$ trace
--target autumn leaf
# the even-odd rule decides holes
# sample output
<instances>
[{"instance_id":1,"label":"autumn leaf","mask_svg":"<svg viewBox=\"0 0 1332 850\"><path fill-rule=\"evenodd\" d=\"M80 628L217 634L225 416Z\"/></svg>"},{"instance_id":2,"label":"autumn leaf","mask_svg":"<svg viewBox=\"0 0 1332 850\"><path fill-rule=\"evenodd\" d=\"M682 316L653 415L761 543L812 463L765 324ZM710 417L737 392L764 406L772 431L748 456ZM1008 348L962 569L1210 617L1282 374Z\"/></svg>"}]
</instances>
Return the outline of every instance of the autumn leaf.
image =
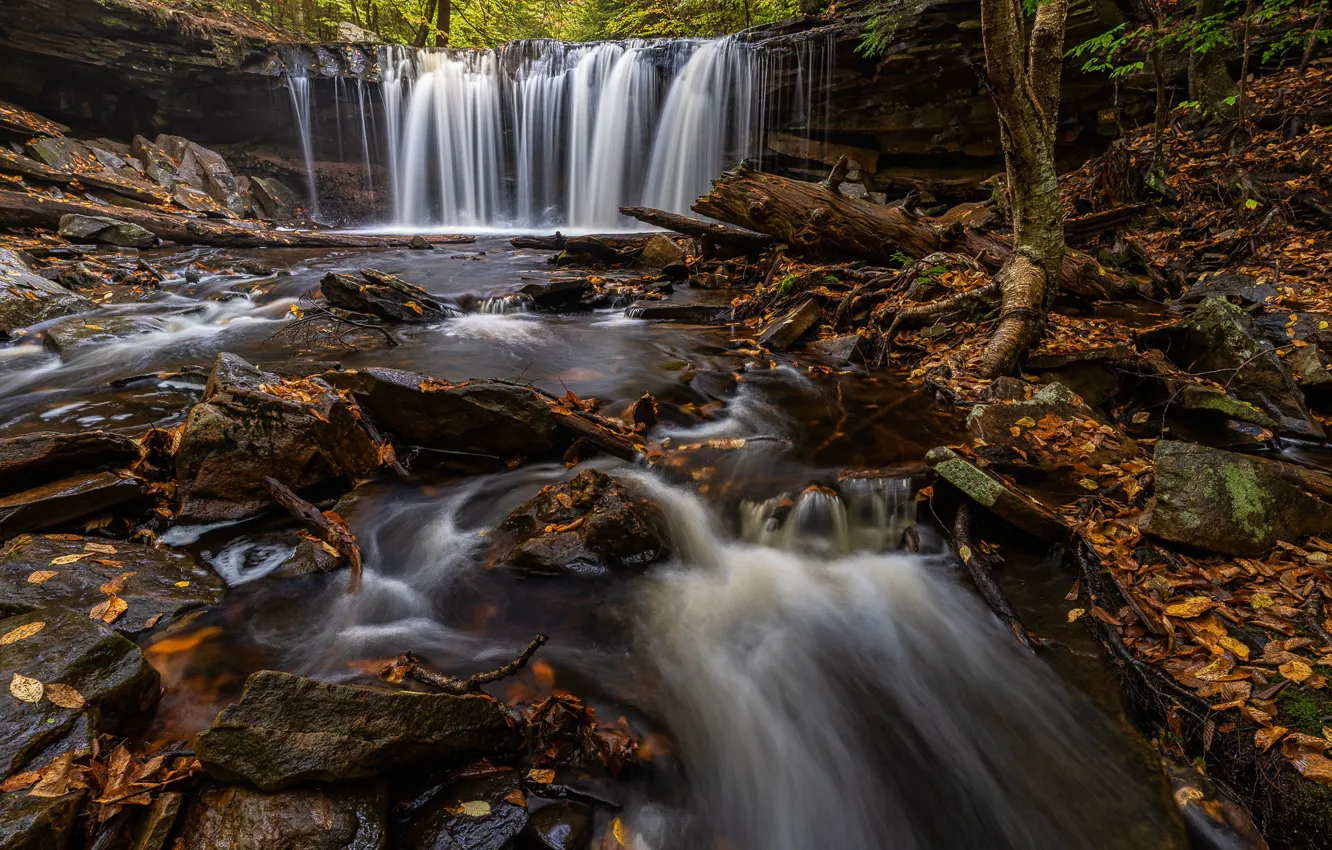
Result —
<instances>
[{"instance_id":1,"label":"autumn leaf","mask_svg":"<svg viewBox=\"0 0 1332 850\"><path fill-rule=\"evenodd\" d=\"M1267 751L1288 732L1287 728L1280 726L1274 726L1270 728L1259 728L1255 733L1255 743L1261 751Z\"/></svg>"},{"instance_id":2,"label":"autumn leaf","mask_svg":"<svg viewBox=\"0 0 1332 850\"><path fill-rule=\"evenodd\" d=\"M42 584L59 574L59 571L53 570L39 570L31 573L27 578L27 583L38 584Z\"/></svg>"},{"instance_id":3,"label":"autumn leaf","mask_svg":"<svg viewBox=\"0 0 1332 850\"><path fill-rule=\"evenodd\" d=\"M50 566L63 566L73 564L92 556L93 552L85 552L83 553L66 555L56 557L50 561Z\"/></svg>"},{"instance_id":4,"label":"autumn leaf","mask_svg":"<svg viewBox=\"0 0 1332 850\"><path fill-rule=\"evenodd\" d=\"M484 817L491 815L491 807L489 803L485 801L467 801L459 804L458 806L450 808L451 813L479 818Z\"/></svg>"},{"instance_id":5,"label":"autumn leaf","mask_svg":"<svg viewBox=\"0 0 1332 850\"><path fill-rule=\"evenodd\" d=\"M24 676L16 672L13 676L10 685L11 695L22 701L37 704L43 698L44 688L41 682L35 679Z\"/></svg>"},{"instance_id":6,"label":"autumn leaf","mask_svg":"<svg viewBox=\"0 0 1332 850\"><path fill-rule=\"evenodd\" d=\"M11 776L2 783L0 783L0 792L6 793L28 789L40 779L41 775L39 771L30 771Z\"/></svg>"},{"instance_id":7,"label":"autumn leaf","mask_svg":"<svg viewBox=\"0 0 1332 850\"><path fill-rule=\"evenodd\" d=\"M1216 643L1234 654L1243 661L1249 659L1250 650L1248 646L1240 641L1227 635L1219 638Z\"/></svg>"},{"instance_id":8,"label":"autumn leaf","mask_svg":"<svg viewBox=\"0 0 1332 850\"><path fill-rule=\"evenodd\" d=\"M40 632L45 626L45 621L36 621L22 625L10 630L0 637L0 645L7 645L33 636Z\"/></svg>"},{"instance_id":9,"label":"autumn leaf","mask_svg":"<svg viewBox=\"0 0 1332 850\"><path fill-rule=\"evenodd\" d=\"M553 769L543 769L533 768L528 771L527 778L534 783L543 784L549 784L555 781L556 771Z\"/></svg>"},{"instance_id":10,"label":"autumn leaf","mask_svg":"<svg viewBox=\"0 0 1332 850\"><path fill-rule=\"evenodd\" d=\"M117 548L112 545L89 542L84 544L87 551L100 554L111 555L117 554Z\"/></svg>"},{"instance_id":11,"label":"autumn leaf","mask_svg":"<svg viewBox=\"0 0 1332 850\"><path fill-rule=\"evenodd\" d=\"M1188 598L1181 602L1170 604L1165 607L1164 613L1169 616L1184 619L1188 619L1198 617L1211 610L1215 603L1210 597L1200 596L1195 596Z\"/></svg>"},{"instance_id":12,"label":"autumn leaf","mask_svg":"<svg viewBox=\"0 0 1332 850\"><path fill-rule=\"evenodd\" d=\"M89 614L90 619L97 619L108 624L114 623L128 608L128 604L121 598L113 594L103 601L92 608Z\"/></svg>"},{"instance_id":13,"label":"autumn leaf","mask_svg":"<svg viewBox=\"0 0 1332 850\"><path fill-rule=\"evenodd\" d=\"M53 683L45 686L45 695L48 700L59 707L74 710L80 710L87 704L82 695L74 688L68 685Z\"/></svg>"},{"instance_id":14,"label":"autumn leaf","mask_svg":"<svg viewBox=\"0 0 1332 850\"><path fill-rule=\"evenodd\" d=\"M1086 613L1086 609L1082 608L1075 608L1068 611L1067 616L1067 622L1072 623Z\"/></svg>"},{"instance_id":15,"label":"autumn leaf","mask_svg":"<svg viewBox=\"0 0 1332 850\"><path fill-rule=\"evenodd\" d=\"M1297 683L1303 682L1313 675L1313 670L1309 665L1298 659L1293 659L1283 664L1279 665L1278 669L1282 676Z\"/></svg>"}]
</instances>

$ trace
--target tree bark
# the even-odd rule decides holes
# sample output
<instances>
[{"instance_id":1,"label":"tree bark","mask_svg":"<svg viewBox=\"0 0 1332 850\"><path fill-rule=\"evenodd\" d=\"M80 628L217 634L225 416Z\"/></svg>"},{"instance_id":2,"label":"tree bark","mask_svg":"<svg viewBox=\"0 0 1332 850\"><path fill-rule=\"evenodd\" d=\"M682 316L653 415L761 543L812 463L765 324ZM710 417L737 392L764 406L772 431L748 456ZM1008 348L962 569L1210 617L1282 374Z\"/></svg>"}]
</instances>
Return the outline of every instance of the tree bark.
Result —
<instances>
[{"instance_id":1,"label":"tree bark","mask_svg":"<svg viewBox=\"0 0 1332 850\"><path fill-rule=\"evenodd\" d=\"M1223 51L1217 46L1203 53L1195 49L1190 51L1188 70L1188 83L1190 99L1199 103L1198 111L1205 118L1228 115L1233 109L1224 102L1238 94L1238 88L1227 69ZM1207 25L1208 20L1225 12L1225 0L1196 0L1194 26L1201 28Z\"/></svg>"},{"instance_id":2,"label":"tree bark","mask_svg":"<svg viewBox=\"0 0 1332 850\"><path fill-rule=\"evenodd\" d=\"M451 0L438 0L436 23L436 47L448 47L451 23Z\"/></svg>"},{"instance_id":3,"label":"tree bark","mask_svg":"<svg viewBox=\"0 0 1332 850\"><path fill-rule=\"evenodd\" d=\"M708 222L652 208L640 207L620 207L620 213L651 225L699 239L702 245L705 256L712 256L718 248L723 249L723 253L729 256L745 255L754 256L777 244L778 240L770 235L714 222Z\"/></svg>"},{"instance_id":4,"label":"tree bark","mask_svg":"<svg viewBox=\"0 0 1332 850\"><path fill-rule=\"evenodd\" d=\"M898 251L918 259L936 251L966 252L992 269L999 269L1013 252L1012 240L968 227L950 226L932 218L839 195L823 185L784 178L741 165L717 178L710 192L692 206L697 213L769 236L811 255L858 257L877 264L895 264ZM1080 252L1061 253L1058 276L1059 287L1070 293L1091 298L1113 298L1137 292L1133 280L1105 272L1094 259Z\"/></svg>"}]
</instances>

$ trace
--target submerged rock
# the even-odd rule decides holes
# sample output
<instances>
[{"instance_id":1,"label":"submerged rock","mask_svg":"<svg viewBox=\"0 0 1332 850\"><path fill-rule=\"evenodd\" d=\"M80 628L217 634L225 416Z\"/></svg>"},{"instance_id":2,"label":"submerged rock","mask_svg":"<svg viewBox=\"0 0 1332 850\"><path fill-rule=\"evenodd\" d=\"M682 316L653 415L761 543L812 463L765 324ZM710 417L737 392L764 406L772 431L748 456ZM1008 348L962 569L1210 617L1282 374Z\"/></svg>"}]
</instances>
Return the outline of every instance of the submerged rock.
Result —
<instances>
[{"instance_id":1,"label":"submerged rock","mask_svg":"<svg viewBox=\"0 0 1332 850\"><path fill-rule=\"evenodd\" d=\"M135 715L152 705L160 694L158 676L135 644L85 614L43 609L0 620L0 669L8 682L10 690L0 702L0 778L39 765L63 751L89 746L91 736L104 732L116 732L123 718Z\"/></svg>"},{"instance_id":2,"label":"submerged rock","mask_svg":"<svg viewBox=\"0 0 1332 850\"><path fill-rule=\"evenodd\" d=\"M363 783L333 788L303 788L274 793L267 793L243 786L208 784L192 799L183 823L178 846L190 850L242 850L248 848L303 850L381 850L388 845L388 794L384 784Z\"/></svg>"},{"instance_id":3,"label":"submerged rock","mask_svg":"<svg viewBox=\"0 0 1332 850\"><path fill-rule=\"evenodd\" d=\"M627 309L626 314L629 318L652 320L661 320L679 322L689 324L715 324L725 322L730 312L730 307L692 303L650 302L637 302Z\"/></svg>"},{"instance_id":4,"label":"submerged rock","mask_svg":"<svg viewBox=\"0 0 1332 850\"><path fill-rule=\"evenodd\" d=\"M138 225L103 216L93 216L74 214L67 214L60 217L59 234L64 238L76 241L88 241L130 248L149 248L156 244L156 237L149 231Z\"/></svg>"},{"instance_id":5,"label":"submerged rock","mask_svg":"<svg viewBox=\"0 0 1332 850\"><path fill-rule=\"evenodd\" d=\"M1058 383L1051 383L1030 398L976 405L968 415L967 424L974 435L987 445L977 453L1015 454L1021 451L1025 462L1042 469L1049 470L1083 462L1094 469L1138 454L1136 444L1116 428L1100 421L1075 393Z\"/></svg>"},{"instance_id":6,"label":"submerged rock","mask_svg":"<svg viewBox=\"0 0 1332 850\"><path fill-rule=\"evenodd\" d=\"M1282 478L1272 464L1256 458L1187 443L1162 440L1155 447L1155 494L1138 523L1142 531L1162 539L1228 555L1250 557L1262 555L1278 541L1296 542L1312 533L1325 533L1332 524L1332 504L1320 501Z\"/></svg>"},{"instance_id":7,"label":"submerged rock","mask_svg":"<svg viewBox=\"0 0 1332 850\"><path fill-rule=\"evenodd\" d=\"M816 340L808 344L808 350L830 358L851 362L860 362L865 359L867 344L861 334L854 333L839 336Z\"/></svg>"},{"instance_id":8,"label":"submerged rock","mask_svg":"<svg viewBox=\"0 0 1332 850\"><path fill-rule=\"evenodd\" d=\"M0 538L20 532L40 531L60 527L78 520L100 514L134 503L146 495L146 487L141 480L130 475L103 472L79 475L40 485L0 498Z\"/></svg>"},{"instance_id":9,"label":"submerged rock","mask_svg":"<svg viewBox=\"0 0 1332 850\"><path fill-rule=\"evenodd\" d=\"M660 508L646 499L632 495L620 482L598 470L586 469L569 481L546 487L506 518L498 530L510 540L498 561L519 569L540 573L598 574L633 566L642 566L666 557L670 552L668 523Z\"/></svg>"},{"instance_id":10,"label":"submerged rock","mask_svg":"<svg viewBox=\"0 0 1332 850\"><path fill-rule=\"evenodd\" d=\"M444 767L450 762L475 756L511 754L521 746L523 734L502 703L482 694L462 696L420 693L351 685L330 684L275 671L261 671L249 677L240 702L225 709L198 737L196 752L208 773L224 781L245 780L268 792L307 782L337 782L423 766Z\"/></svg>"},{"instance_id":11,"label":"submerged rock","mask_svg":"<svg viewBox=\"0 0 1332 850\"><path fill-rule=\"evenodd\" d=\"M513 801L522 798L518 774L512 768L503 768L478 776L467 776L446 784L427 805L427 810L407 828L404 844L410 850L506 850L522 831L528 820L527 808Z\"/></svg>"},{"instance_id":12,"label":"submerged rock","mask_svg":"<svg viewBox=\"0 0 1332 850\"><path fill-rule=\"evenodd\" d=\"M1203 372L1227 386L1236 396L1261 408L1273 417L1284 432L1321 438L1325 432L1310 416L1302 393L1283 365L1272 345L1259 334L1250 318L1242 309L1220 298L1208 297L1185 323L1186 333L1184 353L1191 361L1189 368L1195 372Z\"/></svg>"},{"instance_id":13,"label":"submerged rock","mask_svg":"<svg viewBox=\"0 0 1332 850\"><path fill-rule=\"evenodd\" d=\"M141 450L137 442L119 435L103 431L87 431L79 433L37 432L0 439L0 496L79 473L95 472L132 464L140 458Z\"/></svg>"},{"instance_id":14,"label":"submerged rock","mask_svg":"<svg viewBox=\"0 0 1332 850\"><path fill-rule=\"evenodd\" d=\"M93 309L91 301L66 289L62 286L32 273L15 252L0 247L0 280L4 281L0 289L0 340L17 330L54 318Z\"/></svg>"},{"instance_id":15,"label":"submerged rock","mask_svg":"<svg viewBox=\"0 0 1332 850\"><path fill-rule=\"evenodd\" d=\"M296 492L319 485L369 476L380 466L380 447L362 427L352 409L330 386L315 379L286 384L274 374L262 372L236 355L224 353L217 358L202 399L189 413L175 459L181 494L180 520L192 522L212 522L251 516L274 504L262 480L271 476Z\"/></svg>"},{"instance_id":16,"label":"submerged rock","mask_svg":"<svg viewBox=\"0 0 1332 850\"><path fill-rule=\"evenodd\" d=\"M137 543L66 535L40 536L27 535L9 539L0 549L0 581L8 590L0 601L0 614L7 615L27 612L42 608L60 608L86 617L95 607L116 599L101 618L123 634L134 635L158 625L166 625L181 614L210 605L220 597L222 585L217 576L197 565L191 556Z\"/></svg>"},{"instance_id":17,"label":"submerged rock","mask_svg":"<svg viewBox=\"0 0 1332 850\"><path fill-rule=\"evenodd\" d=\"M423 289L393 276L371 269L362 269L362 279L330 271L321 281L321 292L331 305L350 311L372 315L389 321L409 323L434 322L449 317L453 313Z\"/></svg>"},{"instance_id":18,"label":"submerged rock","mask_svg":"<svg viewBox=\"0 0 1332 850\"><path fill-rule=\"evenodd\" d=\"M942 478L995 515L1041 540L1053 543L1067 540L1070 532L1066 524L1050 511L1017 488L989 472L978 467L947 447L937 447L927 454L926 461Z\"/></svg>"},{"instance_id":19,"label":"submerged rock","mask_svg":"<svg viewBox=\"0 0 1332 850\"><path fill-rule=\"evenodd\" d=\"M542 807L530 815L525 833L527 839L543 850L581 850L589 845L592 835L592 812L587 806L568 801L560 801Z\"/></svg>"},{"instance_id":20,"label":"submerged rock","mask_svg":"<svg viewBox=\"0 0 1332 850\"><path fill-rule=\"evenodd\" d=\"M531 388L480 379L454 384L403 370L372 368L364 370L328 373L325 378L339 388L350 389L360 405L382 429L413 445L457 453L448 459L460 462L479 461L503 462L514 457L532 457L550 454L565 441L547 403Z\"/></svg>"},{"instance_id":21,"label":"submerged rock","mask_svg":"<svg viewBox=\"0 0 1332 850\"><path fill-rule=\"evenodd\" d=\"M821 306L813 300L809 299L772 320L759 336L757 342L770 349L780 351L789 348L809 331L820 318L823 311Z\"/></svg>"}]
</instances>

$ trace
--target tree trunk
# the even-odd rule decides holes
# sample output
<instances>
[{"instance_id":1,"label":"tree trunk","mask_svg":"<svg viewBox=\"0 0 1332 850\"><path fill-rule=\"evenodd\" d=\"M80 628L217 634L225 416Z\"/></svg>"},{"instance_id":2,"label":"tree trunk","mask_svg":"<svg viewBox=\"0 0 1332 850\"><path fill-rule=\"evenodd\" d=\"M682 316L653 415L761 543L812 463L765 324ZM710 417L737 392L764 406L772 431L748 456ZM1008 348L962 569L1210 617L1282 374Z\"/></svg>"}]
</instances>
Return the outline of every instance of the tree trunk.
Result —
<instances>
[{"instance_id":1,"label":"tree trunk","mask_svg":"<svg viewBox=\"0 0 1332 850\"><path fill-rule=\"evenodd\" d=\"M1198 111L1205 118L1228 115L1233 109L1224 102L1238 94L1238 90L1227 69L1223 52L1219 46L1203 52L1194 49L1190 52L1188 70L1189 98L1199 104ZM1225 0L1197 0L1195 7L1195 26L1201 28L1219 26L1214 21L1210 25L1208 21L1225 12Z\"/></svg>"},{"instance_id":2,"label":"tree trunk","mask_svg":"<svg viewBox=\"0 0 1332 850\"><path fill-rule=\"evenodd\" d=\"M1014 371L1025 354L1039 340L1060 279L1065 252L1063 223L1054 150L1068 0L1048 0L1038 6L1025 50L1020 2L1016 0L981 0L982 28L988 78L999 117L1006 167L1014 236L1013 250L994 278L1001 291L1000 321L981 360L981 374L989 378Z\"/></svg>"},{"instance_id":3,"label":"tree trunk","mask_svg":"<svg viewBox=\"0 0 1332 850\"><path fill-rule=\"evenodd\" d=\"M436 24L436 47L444 47L448 46L451 23L451 0L438 0Z\"/></svg>"},{"instance_id":4,"label":"tree trunk","mask_svg":"<svg viewBox=\"0 0 1332 850\"><path fill-rule=\"evenodd\" d=\"M426 47L431 28L430 23L435 16L436 12L436 0L428 0L423 19L414 39L414 46L418 48L422 48Z\"/></svg>"},{"instance_id":5,"label":"tree trunk","mask_svg":"<svg viewBox=\"0 0 1332 850\"><path fill-rule=\"evenodd\" d=\"M714 222L709 222L657 209L644 207L619 207L620 213L651 225L696 238L701 242L704 256L709 258L719 254L727 256L756 256L766 249L775 246L779 240L770 235Z\"/></svg>"}]
</instances>

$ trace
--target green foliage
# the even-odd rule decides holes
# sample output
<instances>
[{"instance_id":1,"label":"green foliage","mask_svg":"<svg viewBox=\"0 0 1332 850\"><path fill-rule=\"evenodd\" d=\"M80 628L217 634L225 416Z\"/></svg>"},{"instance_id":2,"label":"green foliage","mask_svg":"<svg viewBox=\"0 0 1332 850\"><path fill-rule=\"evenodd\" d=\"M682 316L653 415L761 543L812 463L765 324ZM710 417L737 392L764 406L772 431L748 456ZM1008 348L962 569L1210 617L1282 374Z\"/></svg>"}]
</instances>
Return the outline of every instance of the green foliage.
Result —
<instances>
[{"instance_id":1,"label":"green foliage","mask_svg":"<svg viewBox=\"0 0 1332 850\"><path fill-rule=\"evenodd\" d=\"M905 268L914 262L913 258L898 249L890 257L890 262L894 263L900 268Z\"/></svg>"},{"instance_id":2,"label":"green foliage","mask_svg":"<svg viewBox=\"0 0 1332 850\"><path fill-rule=\"evenodd\" d=\"M1287 687L1278 698L1281 719L1291 728L1312 735L1322 735L1321 729L1325 725L1332 725L1332 701L1301 688Z\"/></svg>"},{"instance_id":3,"label":"green foliage","mask_svg":"<svg viewBox=\"0 0 1332 850\"><path fill-rule=\"evenodd\" d=\"M776 291L778 295L784 297L792 293L797 285L800 281L800 275L792 274L786 276L779 281L776 287Z\"/></svg>"},{"instance_id":4,"label":"green foliage","mask_svg":"<svg viewBox=\"0 0 1332 850\"><path fill-rule=\"evenodd\" d=\"M877 58L883 55L894 42L899 28L902 23L919 12L922 3L918 0L874 0L869 7L869 15L860 36L856 49L856 53L867 58Z\"/></svg>"}]
</instances>

